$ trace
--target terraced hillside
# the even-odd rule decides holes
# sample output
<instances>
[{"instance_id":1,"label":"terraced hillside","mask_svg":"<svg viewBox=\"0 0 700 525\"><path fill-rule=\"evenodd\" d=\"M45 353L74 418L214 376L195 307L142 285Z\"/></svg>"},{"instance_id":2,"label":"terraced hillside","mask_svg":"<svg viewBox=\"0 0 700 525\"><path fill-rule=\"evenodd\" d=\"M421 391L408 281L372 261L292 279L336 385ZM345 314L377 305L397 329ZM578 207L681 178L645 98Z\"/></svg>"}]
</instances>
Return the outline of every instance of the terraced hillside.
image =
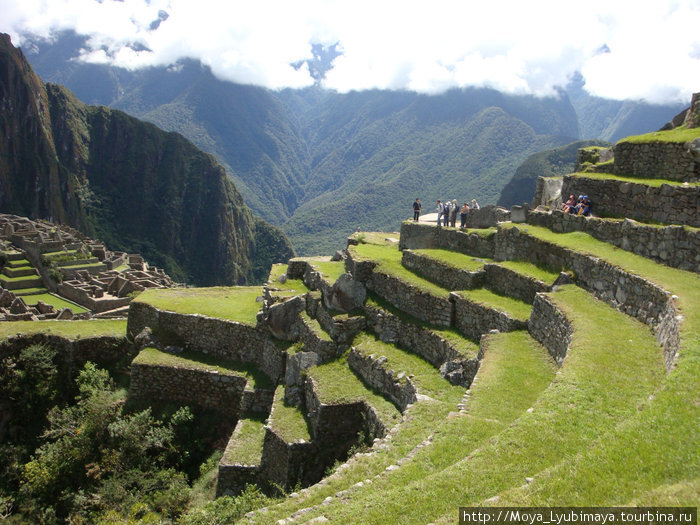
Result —
<instances>
[{"instance_id":1,"label":"terraced hillside","mask_svg":"<svg viewBox=\"0 0 700 525\"><path fill-rule=\"evenodd\" d=\"M404 222L400 233L355 233L336 258L296 258L274 267L264 287L196 288L146 291L131 303L126 331L140 352L131 365L130 397L211 408L236 425L218 467L217 496L238 494L250 483L281 496L274 505L246 514L245 523L455 523L459 506L618 505L698 506L700 478L700 231L683 220L698 211L678 211L675 223L659 224L650 210L645 223L619 217L577 218L557 211L529 210L524 223L503 222L482 230L443 229L428 223ZM698 201L699 190L693 168L680 185ZM605 167L624 180L640 175L613 163ZM640 147L662 156L653 142L630 141ZM681 251L685 256L661 256L663 251ZM586 191L597 202L598 185Z\"/></svg>"}]
</instances>

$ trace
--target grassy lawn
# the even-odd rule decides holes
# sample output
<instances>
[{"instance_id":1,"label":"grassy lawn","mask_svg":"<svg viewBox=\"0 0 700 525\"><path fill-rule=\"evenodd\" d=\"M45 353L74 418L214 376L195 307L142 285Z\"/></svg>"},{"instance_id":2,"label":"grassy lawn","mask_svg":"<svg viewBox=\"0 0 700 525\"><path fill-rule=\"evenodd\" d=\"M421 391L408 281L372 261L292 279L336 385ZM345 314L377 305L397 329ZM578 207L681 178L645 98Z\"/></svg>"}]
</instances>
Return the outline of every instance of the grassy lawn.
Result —
<instances>
[{"instance_id":1,"label":"grassy lawn","mask_svg":"<svg viewBox=\"0 0 700 525\"><path fill-rule=\"evenodd\" d=\"M320 272L325 280L332 285L342 274L346 273L344 261L314 261L310 263L313 268Z\"/></svg>"},{"instance_id":2,"label":"grassy lawn","mask_svg":"<svg viewBox=\"0 0 700 525\"><path fill-rule=\"evenodd\" d=\"M529 319L532 309L532 305L516 299L496 294L485 288L455 292L460 296L470 301L505 313L515 319L526 321Z\"/></svg>"},{"instance_id":3,"label":"grassy lawn","mask_svg":"<svg viewBox=\"0 0 700 525\"><path fill-rule=\"evenodd\" d=\"M144 348L132 362L138 364L163 366L196 370L207 372L215 372L224 375L244 377L247 381L246 390L258 388L272 388L273 384L267 376L252 365L239 363L198 352L186 351L176 355L161 351L155 348Z\"/></svg>"},{"instance_id":4,"label":"grassy lawn","mask_svg":"<svg viewBox=\"0 0 700 525\"><path fill-rule=\"evenodd\" d=\"M41 281L41 277L37 275L23 276L13 277L9 277L3 274L0 277L0 281L9 283L28 282L34 282L38 280Z\"/></svg>"},{"instance_id":5,"label":"grassy lawn","mask_svg":"<svg viewBox=\"0 0 700 525\"><path fill-rule=\"evenodd\" d=\"M389 245L394 246L398 246L398 241L400 237L400 232L356 232L349 237L356 240L361 244Z\"/></svg>"},{"instance_id":6,"label":"grassy lawn","mask_svg":"<svg viewBox=\"0 0 700 525\"><path fill-rule=\"evenodd\" d=\"M191 288L149 289L140 294L134 301L148 304L160 309L185 314L198 314L216 318L235 321L245 324L253 325L257 323L256 316L261 307L261 303L257 302L256 298L262 295L262 288L258 286L249 287L227 287Z\"/></svg>"},{"instance_id":7,"label":"grassy lawn","mask_svg":"<svg viewBox=\"0 0 700 525\"><path fill-rule=\"evenodd\" d=\"M470 454L494 435L505 428L535 402L537 398L553 379L556 367L546 350L530 338L525 331L505 334L488 335L485 340L486 350L476 381L472 384L465 414L455 417L449 413L456 410L454 404L432 400L418 402L407 410L408 416L388 443L388 448L376 455L360 457L349 463L347 468L328 479L326 485L315 486L300 498L286 501L270 509L271 513L256 517L255 523L270 523L271 518L277 519L286 517L297 509L320 503L327 496L348 488L352 491L345 502L360 508L365 494L380 494L442 470ZM430 434L432 443L418 451L410 461L406 461L406 454ZM336 509L344 504L335 500L328 515L323 508L321 512L333 520L342 520ZM401 523L410 514L408 510L405 515L387 515L385 523ZM359 488L352 485L377 474L372 484ZM384 469L402 459L401 468L388 474ZM364 518L348 519L347 523L365 523Z\"/></svg>"},{"instance_id":8,"label":"grassy lawn","mask_svg":"<svg viewBox=\"0 0 700 525\"><path fill-rule=\"evenodd\" d=\"M268 425L283 439L289 443L302 441L311 442L311 437L308 424L303 414L298 407L287 405L284 401L284 386L279 386L275 393L271 415L268 419Z\"/></svg>"},{"instance_id":9,"label":"grassy lawn","mask_svg":"<svg viewBox=\"0 0 700 525\"><path fill-rule=\"evenodd\" d=\"M30 295L48 293L48 289L41 287L36 287L32 288L24 288L17 290L11 291L17 296L21 296L25 297L25 303L27 300L26 296Z\"/></svg>"},{"instance_id":10,"label":"grassy lawn","mask_svg":"<svg viewBox=\"0 0 700 525\"><path fill-rule=\"evenodd\" d=\"M285 275L287 271L287 264L274 264L271 269L270 275L266 285L269 289L273 289L283 293L283 294L275 293L271 294L275 296L287 295L291 296L307 293L308 289L301 279L293 279L287 278L284 284L277 279L282 275Z\"/></svg>"},{"instance_id":11,"label":"grassy lawn","mask_svg":"<svg viewBox=\"0 0 700 525\"><path fill-rule=\"evenodd\" d=\"M544 269L529 262L523 261L502 261L497 263L499 265L515 272L538 280L551 285L556 280L560 273Z\"/></svg>"},{"instance_id":12,"label":"grassy lawn","mask_svg":"<svg viewBox=\"0 0 700 525\"><path fill-rule=\"evenodd\" d=\"M342 357L333 361L312 368L306 373L317 382L317 394L322 404L343 404L364 401L375 408L384 423L389 429L401 420L401 413L392 403L380 395L368 389L352 372L348 367L346 357Z\"/></svg>"},{"instance_id":13,"label":"grassy lawn","mask_svg":"<svg viewBox=\"0 0 700 525\"><path fill-rule=\"evenodd\" d=\"M126 320L87 320L65 321L60 320L34 321L24 321L4 322L0 323L0 338L5 338L19 334L28 335L43 333L60 336L70 339L83 339L102 336L126 337Z\"/></svg>"},{"instance_id":14,"label":"grassy lawn","mask_svg":"<svg viewBox=\"0 0 700 525\"><path fill-rule=\"evenodd\" d=\"M382 356L387 358L384 368L388 370L394 370L397 374L404 372L406 378L412 374L411 380L419 393L423 394L442 401L450 402L456 405L464 394L464 388L454 386L440 376L439 371L423 358L413 353L402 350L393 345L384 342L368 334L364 333L355 338L353 347L363 355L368 356L373 354L377 357Z\"/></svg>"},{"instance_id":15,"label":"grassy lawn","mask_svg":"<svg viewBox=\"0 0 700 525\"><path fill-rule=\"evenodd\" d=\"M426 523L454 511L457 505L473 505L505 490L524 485L525 479L568 459L614 431L621 422L632 416L646 403L649 395L657 390L665 375L662 352L644 325L620 313L576 287L568 286L552 296L553 300L569 314L574 326L574 335L570 352L554 381L532 403L532 408L475 450L461 448L462 460L424 476L413 473L404 479L401 467L386 490L379 490L374 482L367 491L360 488L361 496L354 496L342 502L335 501L322 509L323 515L339 521L348 520L365 523L394 523L409 515L416 522ZM626 476L633 484L636 473L627 472ZM459 439L459 435L452 433L452 439ZM493 404L497 408L503 404L498 402Z\"/></svg>"},{"instance_id":16,"label":"grassy lawn","mask_svg":"<svg viewBox=\"0 0 700 525\"><path fill-rule=\"evenodd\" d=\"M419 249L417 250L411 250L415 253L436 260L453 267L468 271L476 271L481 270L485 262L493 262L493 260L484 258L478 258L457 252L441 249Z\"/></svg>"},{"instance_id":17,"label":"grassy lawn","mask_svg":"<svg viewBox=\"0 0 700 525\"><path fill-rule=\"evenodd\" d=\"M579 173L574 173L569 175L572 176L597 180L614 180L636 184L644 184L642 185L658 188L665 184L670 186L695 187L700 187L700 183L686 183L678 181L663 179L644 178L640 177L603 173L581 172Z\"/></svg>"},{"instance_id":18,"label":"grassy lawn","mask_svg":"<svg viewBox=\"0 0 700 525\"><path fill-rule=\"evenodd\" d=\"M248 417L250 418L240 419L235 430L228 443L223 455L223 463L231 465L236 464L252 466L259 465L261 460L265 433L264 424L264 417L256 418Z\"/></svg>"},{"instance_id":19,"label":"grassy lawn","mask_svg":"<svg viewBox=\"0 0 700 525\"><path fill-rule=\"evenodd\" d=\"M80 313L87 312L87 309L74 303L65 300L60 297L49 293L39 294L22 297L28 305L36 305L38 301L43 301L44 303L53 305L56 309L69 308L75 313Z\"/></svg>"},{"instance_id":20,"label":"grassy lawn","mask_svg":"<svg viewBox=\"0 0 700 525\"><path fill-rule=\"evenodd\" d=\"M11 260L7 261L7 265L15 269L19 267L29 267L34 268L32 267L30 262L26 259L18 259L16 260Z\"/></svg>"},{"instance_id":21,"label":"grassy lawn","mask_svg":"<svg viewBox=\"0 0 700 525\"><path fill-rule=\"evenodd\" d=\"M349 249L354 258L377 262L380 270L418 288L427 293L440 297L445 297L449 296L450 291L416 275L402 266L401 261L402 252L398 250L398 246L393 246L366 244L362 244L355 246L350 246Z\"/></svg>"},{"instance_id":22,"label":"grassy lawn","mask_svg":"<svg viewBox=\"0 0 700 525\"><path fill-rule=\"evenodd\" d=\"M672 130L652 132L646 134L626 137L618 142L640 143L659 142L672 142L683 143L694 140L700 137L700 128L689 128L680 127Z\"/></svg>"}]
</instances>

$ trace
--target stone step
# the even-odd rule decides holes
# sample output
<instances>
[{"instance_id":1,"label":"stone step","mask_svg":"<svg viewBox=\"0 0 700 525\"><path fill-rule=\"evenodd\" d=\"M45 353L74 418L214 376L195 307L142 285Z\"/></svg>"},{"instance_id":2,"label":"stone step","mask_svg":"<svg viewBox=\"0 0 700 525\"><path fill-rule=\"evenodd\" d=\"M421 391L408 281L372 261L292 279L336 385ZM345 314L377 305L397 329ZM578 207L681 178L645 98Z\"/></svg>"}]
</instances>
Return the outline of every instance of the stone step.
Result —
<instances>
[{"instance_id":1,"label":"stone step","mask_svg":"<svg viewBox=\"0 0 700 525\"><path fill-rule=\"evenodd\" d=\"M219 463L216 490L216 497L228 495L233 496L237 495L245 489L246 485L260 483L260 473L265 435L264 418L240 418L229 440L225 450Z\"/></svg>"},{"instance_id":2,"label":"stone step","mask_svg":"<svg viewBox=\"0 0 700 525\"><path fill-rule=\"evenodd\" d=\"M401 263L407 269L438 285L450 290L464 290L483 286L486 275L484 268L485 263L492 260L472 257L461 253L442 249L410 250L403 250Z\"/></svg>"},{"instance_id":3,"label":"stone step","mask_svg":"<svg viewBox=\"0 0 700 525\"><path fill-rule=\"evenodd\" d=\"M15 252L14 255L18 258L12 259L8 259L7 266L14 268L24 266L28 266L32 264L26 259L21 252ZM17 254L22 255L21 257L18 257Z\"/></svg>"}]
</instances>

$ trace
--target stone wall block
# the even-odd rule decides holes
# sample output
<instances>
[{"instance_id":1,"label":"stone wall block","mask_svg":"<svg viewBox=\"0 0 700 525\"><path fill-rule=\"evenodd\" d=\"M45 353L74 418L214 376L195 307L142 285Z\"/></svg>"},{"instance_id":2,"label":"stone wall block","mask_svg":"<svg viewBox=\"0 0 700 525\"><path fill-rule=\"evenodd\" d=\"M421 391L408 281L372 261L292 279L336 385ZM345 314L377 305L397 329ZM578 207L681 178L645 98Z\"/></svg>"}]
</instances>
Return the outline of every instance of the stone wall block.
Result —
<instances>
[{"instance_id":1,"label":"stone wall block","mask_svg":"<svg viewBox=\"0 0 700 525\"><path fill-rule=\"evenodd\" d=\"M480 340L481 335L492 330L497 330L500 332L508 332L523 329L527 327L527 322L513 318L506 313L488 307L471 301L461 295L457 292L452 292L455 306L455 325L458 330L467 337L476 342Z\"/></svg>"},{"instance_id":2,"label":"stone wall block","mask_svg":"<svg viewBox=\"0 0 700 525\"><path fill-rule=\"evenodd\" d=\"M377 390L389 399L403 411L411 404L415 403L417 399L415 386L407 375L411 371L392 371L386 363L386 357L372 354L368 355L353 347L348 357L348 366L362 379L364 383ZM399 378L400 373L404 374Z\"/></svg>"},{"instance_id":3,"label":"stone wall block","mask_svg":"<svg viewBox=\"0 0 700 525\"><path fill-rule=\"evenodd\" d=\"M484 284L485 276L485 270L470 271L449 265L437 260L419 254L410 250L405 250L402 254L402 265L406 268L434 283L451 290L460 290L471 289L480 287Z\"/></svg>"},{"instance_id":4,"label":"stone wall block","mask_svg":"<svg viewBox=\"0 0 700 525\"><path fill-rule=\"evenodd\" d=\"M534 300L532 313L528 323L528 329L533 338L541 343L560 366L567 354L571 341L573 333L573 329L570 322L566 317L546 295L538 293Z\"/></svg>"},{"instance_id":5,"label":"stone wall block","mask_svg":"<svg viewBox=\"0 0 700 525\"><path fill-rule=\"evenodd\" d=\"M484 266L486 287L498 294L509 296L531 304L534 300L535 295L540 292L546 292L551 290L551 284L545 283L532 277L526 276L497 264L485 264Z\"/></svg>"}]
</instances>

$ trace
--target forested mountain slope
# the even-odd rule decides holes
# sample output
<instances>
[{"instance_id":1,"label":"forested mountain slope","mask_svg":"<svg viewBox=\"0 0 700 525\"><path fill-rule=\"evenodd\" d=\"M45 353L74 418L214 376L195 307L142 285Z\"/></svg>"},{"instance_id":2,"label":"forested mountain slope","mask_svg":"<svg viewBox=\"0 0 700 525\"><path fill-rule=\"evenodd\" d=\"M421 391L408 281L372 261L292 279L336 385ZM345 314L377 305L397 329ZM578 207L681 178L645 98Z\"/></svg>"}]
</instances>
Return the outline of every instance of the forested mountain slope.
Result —
<instances>
[{"instance_id":1,"label":"forested mountain slope","mask_svg":"<svg viewBox=\"0 0 700 525\"><path fill-rule=\"evenodd\" d=\"M235 284L263 276L272 260L283 260L292 255L291 247L282 233L266 232L272 226L258 223L238 192L214 158L198 149L178 133L167 133L122 112L103 107L85 105L63 86L44 84L34 73L21 52L13 47L9 37L5 35L0 40L0 146L2 150L0 205L1 211L65 222L101 239L116 249L143 253L149 261L165 268L174 278L197 284ZM275 246L265 247L258 244L257 238L275 239Z\"/></svg>"}]
</instances>

